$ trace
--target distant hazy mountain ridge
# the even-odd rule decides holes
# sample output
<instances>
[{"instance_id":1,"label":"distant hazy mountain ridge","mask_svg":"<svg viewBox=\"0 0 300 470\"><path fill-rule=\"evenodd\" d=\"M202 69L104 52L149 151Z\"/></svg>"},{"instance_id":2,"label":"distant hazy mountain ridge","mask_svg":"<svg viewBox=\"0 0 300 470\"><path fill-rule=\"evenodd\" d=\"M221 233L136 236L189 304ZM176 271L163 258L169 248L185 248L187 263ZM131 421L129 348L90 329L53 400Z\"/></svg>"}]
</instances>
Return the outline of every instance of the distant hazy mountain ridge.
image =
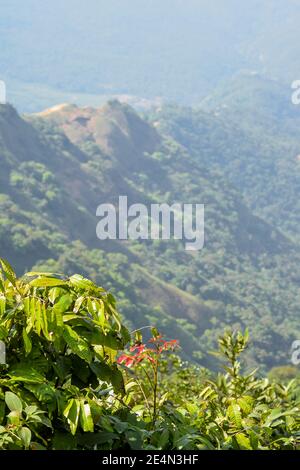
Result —
<instances>
[{"instance_id":1,"label":"distant hazy mountain ridge","mask_svg":"<svg viewBox=\"0 0 300 470\"><path fill-rule=\"evenodd\" d=\"M236 0L189 0L185 2L178 0L122 0L90 0L86 5L78 0L54 0L46 5L38 0L9 0L1 3L0 41L2 45L0 53L0 78L6 80L9 100L25 111L37 111L63 101L85 104L100 104L109 97L117 95L136 104L149 107L149 99L157 103L161 99L182 104L194 105L210 93L225 80L231 79L236 73L246 70L263 74L266 78L278 80L288 87L293 80L299 79L300 61L298 50L300 13L299 0L250 0L243 2Z\"/></svg>"}]
</instances>

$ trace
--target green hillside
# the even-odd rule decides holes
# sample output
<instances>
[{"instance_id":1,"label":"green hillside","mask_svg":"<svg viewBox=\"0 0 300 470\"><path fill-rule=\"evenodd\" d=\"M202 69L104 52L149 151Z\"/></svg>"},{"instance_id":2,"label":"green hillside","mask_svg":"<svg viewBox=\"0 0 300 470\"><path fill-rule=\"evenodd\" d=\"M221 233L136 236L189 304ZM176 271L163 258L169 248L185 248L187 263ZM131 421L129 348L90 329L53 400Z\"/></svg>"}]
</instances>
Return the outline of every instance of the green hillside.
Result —
<instances>
[{"instance_id":1,"label":"green hillside","mask_svg":"<svg viewBox=\"0 0 300 470\"><path fill-rule=\"evenodd\" d=\"M291 103L291 90L274 81L266 80L259 76L243 74L226 83L203 101L199 107L192 109L166 107L152 117L162 132L180 142L195 159L222 173L243 195L247 204L255 213L290 237L299 241L300 208L299 203L300 168L299 158L300 150L299 128L300 124L300 108Z\"/></svg>"},{"instance_id":2,"label":"green hillside","mask_svg":"<svg viewBox=\"0 0 300 470\"><path fill-rule=\"evenodd\" d=\"M300 277L298 247L284 231L252 212L250 199L233 185L225 166L218 163L240 153L242 160L243 152L236 126L206 112L168 108L141 119L133 109L113 100L100 109L60 106L37 115L22 117L9 105L0 107L0 150L2 169L0 177L0 201L1 207L0 244L4 256L16 266L19 274L32 268L44 271L72 273L79 272L117 294L119 310L123 313L130 328L155 324L180 340L184 355L211 366L209 351L215 347L217 337L227 325L237 328L250 327L253 346L247 357L248 364L260 364L267 368L289 362L290 346L298 331L298 289ZM185 201L205 204L205 248L193 254L185 251L180 241L99 241L96 237L96 208L102 201L115 203L121 194L127 195L130 202L168 202ZM256 153L256 141L250 133L244 143L248 152ZM212 165L212 155L217 158ZM154 128L148 121L154 120Z\"/></svg>"}]
</instances>

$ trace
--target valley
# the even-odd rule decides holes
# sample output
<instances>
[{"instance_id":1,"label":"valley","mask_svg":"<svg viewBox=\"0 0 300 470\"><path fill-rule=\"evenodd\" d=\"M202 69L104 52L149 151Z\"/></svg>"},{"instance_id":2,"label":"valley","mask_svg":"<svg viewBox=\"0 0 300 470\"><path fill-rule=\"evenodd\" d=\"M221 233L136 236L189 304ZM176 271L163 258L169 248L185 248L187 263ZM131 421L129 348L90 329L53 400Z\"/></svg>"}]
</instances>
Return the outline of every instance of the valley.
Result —
<instances>
[{"instance_id":1,"label":"valley","mask_svg":"<svg viewBox=\"0 0 300 470\"><path fill-rule=\"evenodd\" d=\"M300 271L297 226L298 184L299 172L289 169L289 162L279 164L281 157L294 152L297 142L293 129L272 137L276 150L278 165L272 171L272 184L268 190L270 152L265 146L270 142L269 130L258 143L254 127L247 133L245 129L246 119L241 121L240 129L227 113L226 121L208 111L168 106L139 116L132 108L117 101L111 101L99 108L64 105L40 114L21 116L9 105L2 105L0 111L1 176L1 222L0 241L8 258L17 268L19 274L29 269L69 273L80 272L117 294L119 309L132 329L152 322L180 340L184 355L205 365L211 365L209 351L213 349L217 336L229 325L238 328L250 327L254 347L247 357L248 365L259 365L264 369L289 362L291 343L297 338ZM205 244L203 249L193 254L187 253L181 240L98 240L96 236L97 217L95 212L100 202L116 204L121 194L127 195L129 204L172 204L177 201L205 204ZM281 174L285 174L290 210L279 202L279 192L270 189L281 184ZM274 355L273 345L276 340L277 351Z\"/></svg>"}]
</instances>

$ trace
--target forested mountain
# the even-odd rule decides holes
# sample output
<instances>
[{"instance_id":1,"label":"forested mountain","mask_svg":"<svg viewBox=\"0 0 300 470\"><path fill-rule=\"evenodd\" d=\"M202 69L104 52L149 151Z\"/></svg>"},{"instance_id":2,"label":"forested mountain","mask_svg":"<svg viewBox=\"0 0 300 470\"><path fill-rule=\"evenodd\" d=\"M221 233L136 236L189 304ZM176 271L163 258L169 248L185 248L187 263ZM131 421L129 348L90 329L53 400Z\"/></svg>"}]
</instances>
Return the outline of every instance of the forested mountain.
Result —
<instances>
[{"instance_id":1,"label":"forested mountain","mask_svg":"<svg viewBox=\"0 0 300 470\"><path fill-rule=\"evenodd\" d=\"M87 455L104 465L177 464L203 462L203 450L300 450L300 92L300 0L50 0L0 0L0 450L9 450L10 465L16 450L76 450L76 463ZM285 452L283 461L295 460L295 453ZM207 452L209 462L217 454ZM230 460L239 454L226 453Z\"/></svg>"},{"instance_id":2,"label":"forested mountain","mask_svg":"<svg viewBox=\"0 0 300 470\"><path fill-rule=\"evenodd\" d=\"M299 140L300 108L291 103L292 90L287 89L275 81L267 80L257 75L241 74L218 89L203 101L200 106L193 110L168 107L152 118L160 126L161 130L170 135L187 148L194 158L225 174L244 196L248 206L257 214L294 239L299 239L300 208L299 203L300 173L300 144Z\"/></svg>"},{"instance_id":3,"label":"forested mountain","mask_svg":"<svg viewBox=\"0 0 300 470\"><path fill-rule=\"evenodd\" d=\"M19 274L32 268L44 271L72 273L80 272L117 294L119 310L123 313L130 328L154 323L180 341L185 355L206 365L210 364L209 350L214 348L216 338L228 324L235 328L249 327L254 346L248 356L248 364L260 364L266 368L290 362L290 344L299 331L298 318L300 267L296 232L297 210L283 226L267 214L283 210L276 191L267 198L268 184L279 184L281 176L273 167L269 168L271 156L276 152L277 165L288 175L287 192L292 200L297 188L297 166L290 171L288 156L294 154L297 142L297 135L273 133L273 152L269 147L272 129L258 139L257 130L247 118L238 127L233 112L224 116L213 108L196 110L168 107L156 109L141 118L131 107L112 100L101 108L82 108L72 105L62 105L38 114L21 117L11 105L0 106L0 149L1 163L0 186L0 245L5 257L16 266ZM116 203L119 195L127 195L130 203L166 202L170 204L178 201L205 204L205 245L203 250L193 253L185 251L180 241L99 241L96 236L96 208L101 202ZM260 207L251 197L251 187L255 184L257 198L261 194L263 203Z\"/></svg>"}]
</instances>

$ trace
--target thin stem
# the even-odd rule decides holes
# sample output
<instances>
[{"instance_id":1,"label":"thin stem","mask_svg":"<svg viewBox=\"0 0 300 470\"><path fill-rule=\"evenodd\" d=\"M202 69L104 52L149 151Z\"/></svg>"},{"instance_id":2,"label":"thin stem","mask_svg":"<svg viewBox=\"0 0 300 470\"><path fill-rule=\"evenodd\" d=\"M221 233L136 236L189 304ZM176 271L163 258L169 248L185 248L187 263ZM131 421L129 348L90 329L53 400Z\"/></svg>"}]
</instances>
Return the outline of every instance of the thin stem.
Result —
<instances>
[{"instance_id":1,"label":"thin stem","mask_svg":"<svg viewBox=\"0 0 300 470\"><path fill-rule=\"evenodd\" d=\"M156 421L157 415L157 398L158 380L158 362L159 364L158 358L155 363L154 372L154 382L153 401L153 426L154 426Z\"/></svg>"},{"instance_id":2,"label":"thin stem","mask_svg":"<svg viewBox=\"0 0 300 470\"><path fill-rule=\"evenodd\" d=\"M153 391L154 391L154 385L152 380L146 369L143 367L141 367L141 368L146 375L146 376Z\"/></svg>"},{"instance_id":3,"label":"thin stem","mask_svg":"<svg viewBox=\"0 0 300 470\"><path fill-rule=\"evenodd\" d=\"M141 391L149 412L150 416L151 416L152 412L151 414L151 408L150 406L147 398L143 388L139 380L139 379L136 378L136 381L139 386L139 387Z\"/></svg>"}]
</instances>

